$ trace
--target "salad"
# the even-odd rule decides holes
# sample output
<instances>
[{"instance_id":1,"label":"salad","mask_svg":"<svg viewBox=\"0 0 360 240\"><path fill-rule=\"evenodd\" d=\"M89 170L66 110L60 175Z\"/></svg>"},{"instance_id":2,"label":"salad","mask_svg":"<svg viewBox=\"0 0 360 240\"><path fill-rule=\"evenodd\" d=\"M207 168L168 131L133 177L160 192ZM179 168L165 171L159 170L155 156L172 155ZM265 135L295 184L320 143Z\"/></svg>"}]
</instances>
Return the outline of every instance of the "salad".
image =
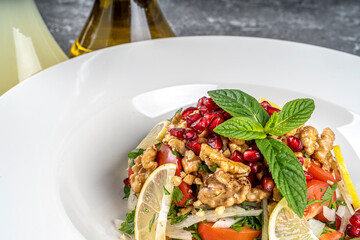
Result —
<instances>
[{"instance_id":1,"label":"salad","mask_svg":"<svg viewBox=\"0 0 360 240\"><path fill-rule=\"evenodd\" d=\"M177 111L173 117L158 124L140 144L137 148L129 153L128 177L124 181L124 198L128 198L128 212L124 221L116 220L117 227L123 234L120 239L189 239L205 240L240 239L245 240L260 239L264 240L291 239L318 239L323 240L360 239L360 203L342 157L339 146L334 146L335 134L330 128L323 129L321 133L314 127L306 124L315 109L314 101L308 98L296 99L286 103L282 108L264 99L258 101L253 97L240 90L230 89L208 91L209 96L200 98L196 106Z\"/></svg>"}]
</instances>

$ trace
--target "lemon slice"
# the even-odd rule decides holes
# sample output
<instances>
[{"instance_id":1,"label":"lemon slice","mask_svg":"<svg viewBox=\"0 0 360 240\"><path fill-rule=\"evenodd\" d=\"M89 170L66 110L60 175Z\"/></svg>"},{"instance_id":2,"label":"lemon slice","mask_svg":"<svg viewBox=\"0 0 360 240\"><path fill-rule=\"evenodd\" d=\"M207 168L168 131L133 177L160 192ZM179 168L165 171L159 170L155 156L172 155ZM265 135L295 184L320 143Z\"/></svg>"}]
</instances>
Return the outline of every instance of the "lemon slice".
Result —
<instances>
[{"instance_id":1,"label":"lemon slice","mask_svg":"<svg viewBox=\"0 0 360 240\"><path fill-rule=\"evenodd\" d=\"M264 101L267 101L271 106L281 110L281 107L274 103L264 98L260 98L259 101L260 103Z\"/></svg>"},{"instance_id":2,"label":"lemon slice","mask_svg":"<svg viewBox=\"0 0 360 240\"><path fill-rule=\"evenodd\" d=\"M354 209L356 209L360 207L360 203L359 198L357 194L354 186L347 168L343 157L339 146L335 146L333 147L335 155L335 156L339 166L342 176L344 182L350 194L353 201L353 205Z\"/></svg>"},{"instance_id":3,"label":"lemon slice","mask_svg":"<svg viewBox=\"0 0 360 240\"><path fill-rule=\"evenodd\" d=\"M138 148L146 149L146 148L162 141L162 140L165 136L167 131L165 127L171 123L167 120L163 120L155 125L150 131L145 138L141 141L137 147Z\"/></svg>"},{"instance_id":4,"label":"lemon slice","mask_svg":"<svg viewBox=\"0 0 360 240\"><path fill-rule=\"evenodd\" d=\"M298 217L290 207L284 197L276 206L271 215L269 221L269 240L273 240L286 239L286 240L295 239L307 240L312 239L316 240L318 239L313 233L307 221Z\"/></svg>"},{"instance_id":5,"label":"lemon slice","mask_svg":"<svg viewBox=\"0 0 360 240\"><path fill-rule=\"evenodd\" d=\"M173 190L172 178L175 174L176 168L176 164L164 164L156 169L146 180L139 195L136 207L134 220L135 224L134 232L135 234L135 240L166 240L166 231L167 217L171 202L171 194Z\"/></svg>"}]
</instances>

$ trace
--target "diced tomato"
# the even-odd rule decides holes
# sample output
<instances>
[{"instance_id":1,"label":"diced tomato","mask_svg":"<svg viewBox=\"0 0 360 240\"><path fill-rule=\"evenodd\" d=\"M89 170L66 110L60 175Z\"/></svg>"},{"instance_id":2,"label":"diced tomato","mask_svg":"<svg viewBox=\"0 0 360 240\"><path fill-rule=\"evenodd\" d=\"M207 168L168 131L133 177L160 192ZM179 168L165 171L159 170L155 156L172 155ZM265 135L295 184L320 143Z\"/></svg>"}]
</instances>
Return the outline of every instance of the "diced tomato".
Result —
<instances>
[{"instance_id":1,"label":"diced tomato","mask_svg":"<svg viewBox=\"0 0 360 240\"><path fill-rule=\"evenodd\" d=\"M344 236L344 234L333 229L331 229L327 227L326 227L328 231L329 232L327 232L323 234L319 237L319 240L338 240Z\"/></svg>"},{"instance_id":2,"label":"diced tomato","mask_svg":"<svg viewBox=\"0 0 360 240\"><path fill-rule=\"evenodd\" d=\"M130 179L130 176L134 173L131 167L129 165L128 170L128 176Z\"/></svg>"},{"instance_id":3,"label":"diced tomato","mask_svg":"<svg viewBox=\"0 0 360 240\"><path fill-rule=\"evenodd\" d=\"M321 200L326 190L330 185L327 183L314 179L312 180L307 182L308 193L307 200ZM328 221L323 215L323 206L328 206L329 202L326 203L322 205L321 205L320 201L316 203L312 204L305 209L304 216L307 219L316 218L321 221L328 222ZM335 201L336 199L336 194L334 193L332 200Z\"/></svg>"},{"instance_id":4,"label":"diced tomato","mask_svg":"<svg viewBox=\"0 0 360 240\"><path fill-rule=\"evenodd\" d=\"M258 238L261 233L261 230L255 230L244 226L240 232L230 228L212 228L212 227L214 223L208 223L200 222L198 226L198 233L201 239L204 240L235 240L239 239L244 240L252 240Z\"/></svg>"},{"instance_id":5,"label":"diced tomato","mask_svg":"<svg viewBox=\"0 0 360 240\"><path fill-rule=\"evenodd\" d=\"M327 171L323 169L319 166L314 163L315 162L310 162L310 164L308 170L308 171L314 178L315 179L326 182L328 181L337 182L341 180L341 176L339 170L337 169L335 169L333 173L329 171Z\"/></svg>"},{"instance_id":6,"label":"diced tomato","mask_svg":"<svg viewBox=\"0 0 360 240\"><path fill-rule=\"evenodd\" d=\"M182 160L175 155L174 155L172 150L168 145L164 144L163 143L159 150L157 156L157 161L159 166L160 166L167 163L173 163L177 164L177 167L175 175L180 177L180 173L182 169L181 161ZM178 186L184 195L184 196L180 202L175 203L177 206L184 207L188 199L195 199L193 191L190 185L187 184L183 182Z\"/></svg>"}]
</instances>

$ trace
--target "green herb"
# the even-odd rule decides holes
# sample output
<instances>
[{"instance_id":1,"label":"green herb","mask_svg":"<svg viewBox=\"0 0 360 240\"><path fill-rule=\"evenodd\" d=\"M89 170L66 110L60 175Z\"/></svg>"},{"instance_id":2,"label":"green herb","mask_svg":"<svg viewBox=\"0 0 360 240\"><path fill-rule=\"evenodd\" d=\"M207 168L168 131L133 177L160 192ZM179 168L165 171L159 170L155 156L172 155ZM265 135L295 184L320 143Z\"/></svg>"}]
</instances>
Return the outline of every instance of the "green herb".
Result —
<instances>
[{"instance_id":1,"label":"green herb","mask_svg":"<svg viewBox=\"0 0 360 240\"><path fill-rule=\"evenodd\" d=\"M214 164L214 165L210 167L210 170L213 172L217 171L216 170L219 166L216 164Z\"/></svg>"},{"instance_id":2,"label":"green herb","mask_svg":"<svg viewBox=\"0 0 360 240\"><path fill-rule=\"evenodd\" d=\"M322 205L328 202L332 201L332 198L336 189L338 185L338 183L334 183L333 185L328 187L325 192L322 198L323 202L320 204Z\"/></svg>"},{"instance_id":3,"label":"green herb","mask_svg":"<svg viewBox=\"0 0 360 240\"><path fill-rule=\"evenodd\" d=\"M125 194L123 198L124 199L128 198L130 194L130 190L131 190L130 186L126 185L124 187L124 194Z\"/></svg>"},{"instance_id":4,"label":"green herb","mask_svg":"<svg viewBox=\"0 0 360 240\"><path fill-rule=\"evenodd\" d=\"M133 233L134 235L134 224L135 210L132 211L126 214L126 221L122 223L121 222L121 227L118 229L121 231L132 235Z\"/></svg>"},{"instance_id":5,"label":"green herb","mask_svg":"<svg viewBox=\"0 0 360 240\"><path fill-rule=\"evenodd\" d=\"M260 215L258 216L246 216L241 220L233 224L230 228L231 228L239 232L241 231L244 226L249 227L255 230L258 230L262 228L262 222L263 224L262 216ZM235 220L238 218L234 218Z\"/></svg>"},{"instance_id":6,"label":"green herb","mask_svg":"<svg viewBox=\"0 0 360 240\"><path fill-rule=\"evenodd\" d=\"M320 191L323 192L325 190L321 188Z\"/></svg>"},{"instance_id":7,"label":"green herb","mask_svg":"<svg viewBox=\"0 0 360 240\"><path fill-rule=\"evenodd\" d=\"M177 114L182 112L182 108L178 109L175 113L174 116L167 120L170 122L171 123L173 119L176 115Z\"/></svg>"},{"instance_id":8,"label":"green herb","mask_svg":"<svg viewBox=\"0 0 360 240\"><path fill-rule=\"evenodd\" d=\"M223 192L218 193L220 194L215 195L215 198L221 195Z\"/></svg>"},{"instance_id":9,"label":"green herb","mask_svg":"<svg viewBox=\"0 0 360 240\"><path fill-rule=\"evenodd\" d=\"M198 223L196 223L186 228L183 228L186 230L191 232L193 240L194 239L201 240L200 236L198 234Z\"/></svg>"},{"instance_id":10,"label":"green herb","mask_svg":"<svg viewBox=\"0 0 360 240\"><path fill-rule=\"evenodd\" d=\"M311 99L296 99L285 104L279 114L273 114L268 122L265 127L265 131L271 135L280 136L290 131L299 127L305 123L311 116L315 108L314 101Z\"/></svg>"},{"instance_id":11,"label":"green herb","mask_svg":"<svg viewBox=\"0 0 360 240\"><path fill-rule=\"evenodd\" d=\"M334 222L328 222L327 221L326 226L328 226L329 228L336 229L336 221L332 221Z\"/></svg>"},{"instance_id":12,"label":"green herb","mask_svg":"<svg viewBox=\"0 0 360 240\"><path fill-rule=\"evenodd\" d=\"M200 163L197 164L200 169L201 170L202 170L208 173L212 173L211 172L207 165L204 165Z\"/></svg>"},{"instance_id":13,"label":"green herb","mask_svg":"<svg viewBox=\"0 0 360 240\"><path fill-rule=\"evenodd\" d=\"M221 124L214 129L214 132L226 137L239 139L246 140L258 139L262 139L266 137L263 126L259 123L251 119L244 117L234 117Z\"/></svg>"},{"instance_id":14,"label":"green herb","mask_svg":"<svg viewBox=\"0 0 360 240\"><path fill-rule=\"evenodd\" d=\"M159 143L157 143L156 146L157 150L161 150L160 149L163 143L161 142Z\"/></svg>"},{"instance_id":15,"label":"green herb","mask_svg":"<svg viewBox=\"0 0 360 240\"><path fill-rule=\"evenodd\" d=\"M184 195L178 186L174 186L173 192L172 195L172 201L174 201L176 203L180 202L183 199Z\"/></svg>"},{"instance_id":16,"label":"green herb","mask_svg":"<svg viewBox=\"0 0 360 240\"><path fill-rule=\"evenodd\" d=\"M325 234L332 231L326 226L323 228L323 230L321 234L322 235L323 234Z\"/></svg>"},{"instance_id":17,"label":"green herb","mask_svg":"<svg viewBox=\"0 0 360 240\"><path fill-rule=\"evenodd\" d=\"M189 206L193 203L194 199L195 198L190 198L188 199L187 199L185 204L184 207L185 208Z\"/></svg>"},{"instance_id":18,"label":"green herb","mask_svg":"<svg viewBox=\"0 0 360 240\"><path fill-rule=\"evenodd\" d=\"M155 220L156 216L155 212L149 223L149 232L151 232L151 229Z\"/></svg>"},{"instance_id":19,"label":"green herb","mask_svg":"<svg viewBox=\"0 0 360 240\"><path fill-rule=\"evenodd\" d=\"M313 198L311 199L307 202L306 207L307 207L315 203L320 202L322 201L320 200L316 200Z\"/></svg>"},{"instance_id":20,"label":"green herb","mask_svg":"<svg viewBox=\"0 0 360 240\"><path fill-rule=\"evenodd\" d=\"M181 158L181 156L175 149L174 151L173 149L172 154L179 158Z\"/></svg>"},{"instance_id":21,"label":"green herb","mask_svg":"<svg viewBox=\"0 0 360 240\"><path fill-rule=\"evenodd\" d=\"M245 117L255 121L259 123L264 127L269 118L268 114L257 100L253 97L245 93L240 90L232 89L224 89L222 90L217 90L209 91L208 93L215 102L218 105L234 117Z\"/></svg>"},{"instance_id":22,"label":"green herb","mask_svg":"<svg viewBox=\"0 0 360 240\"><path fill-rule=\"evenodd\" d=\"M304 172L300 163L295 155L290 148L283 143L277 140L270 137L265 138L267 139L257 139L256 143L259 149L266 159L273 177L274 181L280 192L285 198L296 214L300 217L302 217L307 203L307 186Z\"/></svg>"},{"instance_id":23,"label":"green herb","mask_svg":"<svg viewBox=\"0 0 360 240\"><path fill-rule=\"evenodd\" d=\"M310 155L309 155L304 152L303 155L304 153L305 158L310 158Z\"/></svg>"},{"instance_id":24,"label":"green herb","mask_svg":"<svg viewBox=\"0 0 360 240\"><path fill-rule=\"evenodd\" d=\"M163 187L165 195L170 195L170 193L165 187L164 185Z\"/></svg>"},{"instance_id":25,"label":"green herb","mask_svg":"<svg viewBox=\"0 0 360 240\"><path fill-rule=\"evenodd\" d=\"M135 149L128 153L128 158L132 160L130 164L129 165L131 168L134 164L134 159L142 154L145 150L140 148L139 149Z\"/></svg>"},{"instance_id":26,"label":"green herb","mask_svg":"<svg viewBox=\"0 0 360 240\"><path fill-rule=\"evenodd\" d=\"M336 200L335 203L337 206L343 205L341 206L347 206L345 202L340 200Z\"/></svg>"},{"instance_id":27,"label":"green herb","mask_svg":"<svg viewBox=\"0 0 360 240\"><path fill-rule=\"evenodd\" d=\"M170 219L170 223L173 225L174 224L179 223L183 221L188 218L189 213L181 216L178 214L180 210L180 208L176 206L176 205L172 203L170 206L170 208L168 214L168 219Z\"/></svg>"},{"instance_id":28,"label":"green herb","mask_svg":"<svg viewBox=\"0 0 360 240\"><path fill-rule=\"evenodd\" d=\"M145 212L149 212L149 210L148 209L144 207L143 209Z\"/></svg>"}]
</instances>

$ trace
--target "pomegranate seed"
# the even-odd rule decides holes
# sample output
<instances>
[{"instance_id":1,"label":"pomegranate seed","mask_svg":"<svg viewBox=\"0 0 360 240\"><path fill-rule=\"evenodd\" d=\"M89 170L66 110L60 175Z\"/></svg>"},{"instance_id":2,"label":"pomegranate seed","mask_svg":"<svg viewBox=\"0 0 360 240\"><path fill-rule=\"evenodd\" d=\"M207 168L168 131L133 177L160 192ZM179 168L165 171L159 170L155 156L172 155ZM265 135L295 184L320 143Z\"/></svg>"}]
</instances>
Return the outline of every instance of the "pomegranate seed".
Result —
<instances>
[{"instance_id":1,"label":"pomegranate seed","mask_svg":"<svg viewBox=\"0 0 360 240\"><path fill-rule=\"evenodd\" d=\"M201 116L204 116L204 114L208 113L212 111L213 110L205 106L200 106L199 108L199 112Z\"/></svg>"},{"instance_id":2,"label":"pomegranate seed","mask_svg":"<svg viewBox=\"0 0 360 240\"><path fill-rule=\"evenodd\" d=\"M188 116L194 112L194 111L198 109L195 107L188 107L190 108L186 108L182 113L182 119L185 120L187 116Z\"/></svg>"},{"instance_id":3,"label":"pomegranate seed","mask_svg":"<svg viewBox=\"0 0 360 240\"><path fill-rule=\"evenodd\" d=\"M297 157L299 161L301 164L302 166L304 163L304 158L302 157Z\"/></svg>"},{"instance_id":4,"label":"pomegranate seed","mask_svg":"<svg viewBox=\"0 0 360 240\"><path fill-rule=\"evenodd\" d=\"M354 226L350 224L348 224L346 228L347 235L350 237L360 237L360 227Z\"/></svg>"},{"instance_id":5,"label":"pomegranate seed","mask_svg":"<svg viewBox=\"0 0 360 240\"><path fill-rule=\"evenodd\" d=\"M245 162L243 156L241 152L237 150L235 150L232 154L230 158L232 160L236 162L240 162L244 163Z\"/></svg>"},{"instance_id":6,"label":"pomegranate seed","mask_svg":"<svg viewBox=\"0 0 360 240\"><path fill-rule=\"evenodd\" d=\"M275 184L272 178L268 177L263 177L262 182L262 186L266 191L271 192L273 189L275 185Z\"/></svg>"},{"instance_id":7,"label":"pomegranate seed","mask_svg":"<svg viewBox=\"0 0 360 240\"><path fill-rule=\"evenodd\" d=\"M291 136L287 138L287 143L288 147L294 151L294 152L298 152L302 150L303 149L303 145L302 140L293 136Z\"/></svg>"},{"instance_id":8,"label":"pomegranate seed","mask_svg":"<svg viewBox=\"0 0 360 240\"><path fill-rule=\"evenodd\" d=\"M204 99L208 98L204 96L205 97L203 97L198 100L197 106L199 109L201 105L202 107L204 104Z\"/></svg>"},{"instance_id":9,"label":"pomegranate seed","mask_svg":"<svg viewBox=\"0 0 360 240\"><path fill-rule=\"evenodd\" d=\"M247 177L251 184L251 187L256 187L254 186L258 185L258 180L255 173L250 172L248 176Z\"/></svg>"},{"instance_id":10,"label":"pomegranate seed","mask_svg":"<svg viewBox=\"0 0 360 240\"><path fill-rule=\"evenodd\" d=\"M313 179L313 176L309 173L305 171L304 174L305 172L306 181L309 181Z\"/></svg>"},{"instance_id":11,"label":"pomegranate seed","mask_svg":"<svg viewBox=\"0 0 360 240\"><path fill-rule=\"evenodd\" d=\"M222 110L222 114L223 114L225 120L227 120L231 118L232 118L231 114L227 112L224 110Z\"/></svg>"},{"instance_id":12,"label":"pomegranate seed","mask_svg":"<svg viewBox=\"0 0 360 240\"><path fill-rule=\"evenodd\" d=\"M261 102L261 104L263 108L270 107L271 107L270 103L266 101L262 101L264 102Z\"/></svg>"},{"instance_id":13,"label":"pomegranate seed","mask_svg":"<svg viewBox=\"0 0 360 240\"><path fill-rule=\"evenodd\" d=\"M351 224L357 227L360 227L360 214L356 213L349 219L349 220Z\"/></svg>"},{"instance_id":14,"label":"pomegranate seed","mask_svg":"<svg viewBox=\"0 0 360 240\"><path fill-rule=\"evenodd\" d=\"M190 129L186 129L183 134L183 138L186 140L194 140L198 138L198 136L196 132Z\"/></svg>"},{"instance_id":15,"label":"pomegranate seed","mask_svg":"<svg viewBox=\"0 0 360 240\"><path fill-rule=\"evenodd\" d=\"M246 161L253 162L259 160L261 156L259 152L256 150L246 150L243 155L243 156Z\"/></svg>"},{"instance_id":16,"label":"pomegranate seed","mask_svg":"<svg viewBox=\"0 0 360 240\"><path fill-rule=\"evenodd\" d=\"M250 161L249 166L251 170L251 172L256 173L261 172L259 171L263 170L264 167L262 163L258 162L251 162Z\"/></svg>"},{"instance_id":17,"label":"pomegranate seed","mask_svg":"<svg viewBox=\"0 0 360 240\"><path fill-rule=\"evenodd\" d=\"M201 115L198 113L194 113L196 114L192 114L186 117L186 122L188 127L189 127L196 121L201 118Z\"/></svg>"},{"instance_id":18,"label":"pomegranate seed","mask_svg":"<svg viewBox=\"0 0 360 240\"><path fill-rule=\"evenodd\" d=\"M199 119L198 120L191 124L190 128L191 128L199 134L203 132L208 126L209 124L209 120L207 118L203 117Z\"/></svg>"},{"instance_id":19,"label":"pomegranate seed","mask_svg":"<svg viewBox=\"0 0 360 240\"><path fill-rule=\"evenodd\" d=\"M259 149L256 144L257 143L253 143L250 148L254 150L259 150Z\"/></svg>"},{"instance_id":20,"label":"pomegranate seed","mask_svg":"<svg viewBox=\"0 0 360 240\"><path fill-rule=\"evenodd\" d=\"M194 153L199 155L201 150L201 144L193 140L188 140L186 143L186 147L194 152Z\"/></svg>"},{"instance_id":21,"label":"pomegranate seed","mask_svg":"<svg viewBox=\"0 0 360 240\"><path fill-rule=\"evenodd\" d=\"M281 111L279 109L269 106L270 107L265 107L266 112L271 116L271 115L275 112L279 113Z\"/></svg>"},{"instance_id":22,"label":"pomegranate seed","mask_svg":"<svg viewBox=\"0 0 360 240\"><path fill-rule=\"evenodd\" d=\"M337 214L336 216L336 220L335 224L336 230L339 230L341 225L341 219Z\"/></svg>"},{"instance_id":23,"label":"pomegranate seed","mask_svg":"<svg viewBox=\"0 0 360 240\"><path fill-rule=\"evenodd\" d=\"M223 119L223 116L217 112L207 112L209 113L205 113L204 116L206 118L210 121L215 117L221 117L219 118Z\"/></svg>"},{"instance_id":24,"label":"pomegranate seed","mask_svg":"<svg viewBox=\"0 0 360 240\"><path fill-rule=\"evenodd\" d=\"M213 132L214 129L224 121L223 119L217 116L215 116L211 121L208 127L208 129L211 131L209 132Z\"/></svg>"},{"instance_id":25,"label":"pomegranate seed","mask_svg":"<svg viewBox=\"0 0 360 240\"><path fill-rule=\"evenodd\" d=\"M214 110L218 109L220 107L210 98L206 98L206 96L203 100L203 103L205 106Z\"/></svg>"},{"instance_id":26,"label":"pomegranate seed","mask_svg":"<svg viewBox=\"0 0 360 240\"><path fill-rule=\"evenodd\" d=\"M130 186L130 182L129 178L127 178L123 180L123 183L126 185Z\"/></svg>"},{"instance_id":27,"label":"pomegranate seed","mask_svg":"<svg viewBox=\"0 0 360 240\"><path fill-rule=\"evenodd\" d=\"M170 134L170 135L183 140L184 139L183 135L185 131L185 129L181 128L172 128L172 130L171 128L169 132Z\"/></svg>"},{"instance_id":28,"label":"pomegranate seed","mask_svg":"<svg viewBox=\"0 0 360 240\"><path fill-rule=\"evenodd\" d=\"M222 142L222 141L219 135L215 134L210 134L207 141L208 145L215 149L221 150L223 145Z\"/></svg>"}]
</instances>

